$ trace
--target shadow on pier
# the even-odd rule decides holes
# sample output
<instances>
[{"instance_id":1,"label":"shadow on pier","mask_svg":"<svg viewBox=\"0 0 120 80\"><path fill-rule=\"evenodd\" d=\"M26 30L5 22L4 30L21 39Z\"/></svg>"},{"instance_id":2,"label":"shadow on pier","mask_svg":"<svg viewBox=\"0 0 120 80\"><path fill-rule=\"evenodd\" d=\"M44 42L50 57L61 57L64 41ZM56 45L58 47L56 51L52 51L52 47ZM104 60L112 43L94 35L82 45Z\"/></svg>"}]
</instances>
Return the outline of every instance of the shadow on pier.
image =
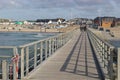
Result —
<instances>
[{"instance_id":1,"label":"shadow on pier","mask_svg":"<svg viewBox=\"0 0 120 80\"><path fill-rule=\"evenodd\" d=\"M104 74L103 76L99 63L98 65L98 61L93 49L91 43L90 44L89 39L86 32L82 32L79 36L77 40L76 41L76 42L73 47L73 48L67 58L60 70L61 71L71 73L82 76L85 76L87 79L92 80L92 78L97 79L104 80Z\"/></svg>"},{"instance_id":2,"label":"shadow on pier","mask_svg":"<svg viewBox=\"0 0 120 80\"><path fill-rule=\"evenodd\" d=\"M104 80L104 76L103 76L99 65L95 54L88 37L86 32L80 32L80 30L77 30L72 39L68 42L62 47L58 50L48 59L37 68L32 74L27 77L27 80Z\"/></svg>"}]
</instances>

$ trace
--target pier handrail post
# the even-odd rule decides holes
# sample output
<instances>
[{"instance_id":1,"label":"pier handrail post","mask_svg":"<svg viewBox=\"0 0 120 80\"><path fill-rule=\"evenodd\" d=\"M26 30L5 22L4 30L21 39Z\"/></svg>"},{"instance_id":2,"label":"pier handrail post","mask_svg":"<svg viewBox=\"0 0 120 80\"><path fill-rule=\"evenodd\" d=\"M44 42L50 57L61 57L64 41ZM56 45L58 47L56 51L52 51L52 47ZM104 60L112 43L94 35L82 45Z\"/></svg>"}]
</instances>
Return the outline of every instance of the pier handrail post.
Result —
<instances>
[{"instance_id":1,"label":"pier handrail post","mask_svg":"<svg viewBox=\"0 0 120 80\"><path fill-rule=\"evenodd\" d=\"M52 50L53 46L53 38L51 38L51 56L53 52L53 48Z\"/></svg>"},{"instance_id":2,"label":"pier handrail post","mask_svg":"<svg viewBox=\"0 0 120 80\"><path fill-rule=\"evenodd\" d=\"M19 64L13 61L14 65L13 63L13 80L16 80L18 78L18 74L16 70L16 68L19 66L16 64ZM15 46L14 50L13 54L14 52L14 58L18 53L17 48Z\"/></svg>"},{"instance_id":3,"label":"pier handrail post","mask_svg":"<svg viewBox=\"0 0 120 80\"><path fill-rule=\"evenodd\" d=\"M104 64L104 51L103 46L104 48L104 43L102 41L102 61ZM105 67L105 66L104 65L104 67Z\"/></svg>"},{"instance_id":4,"label":"pier handrail post","mask_svg":"<svg viewBox=\"0 0 120 80\"><path fill-rule=\"evenodd\" d=\"M63 33L61 36L61 45L60 48L63 44Z\"/></svg>"},{"instance_id":5,"label":"pier handrail post","mask_svg":"<svg viewBox=\"0 0 120 80\"><path fill-rule=\"evenodd\" d=\"M45 40L45 59L47 59L48 55L48 40Z\"/></svg>"},{"instance_id":6,"label":"pier handrail post","mask_svg":"<svg viewBox=\"0 0 120 80\"><path fill-rule=\"evenodd\" d=\"M117 69L118 73L117 71L117 77L118 79L116 80L120 80L120 48L118 48L118 52L117 56L118 54L117 58L118 56L117 60L117 64L118 68L117 66L118 71Z\"/></svg>"},{"instance_id":7,"label":"pier handrail post","mask_svg":"<svg viewBox=\"0 0 120 80\"><path fill-rule=\"evenodd\" d=\"M113 48L109 48L110 61L108 67L111 80L113 80L114 75L113 72Z\"/></svg>"},{"instance_id":8,"label":"pier handrail post","mask_svg":"<svg viewBox=\"0 0 120 80\"><path fill-rule=\"evenodd\" d=\"M4 60L2 62L2 79L4 80L8 80L7 75L7 62L8 61Z\"/></svg>"},{"instance_id":9,"label":"pier handrail post","mask_svg":"<svg viewBox=\"0 0 120 80\"><path fill-rule=\"evenodd\" d=\"M55 52L57 48L57 37L55 37Z\"/></svg>"},{"instance_id":10,"label":"pier handrail post","mask_svg":"<svg viewBox=\"0 0 120 80\"><path fill-rule=\"evenodd\" d=\"M100 51L102 52L102 45L102 41L100 41L100 48L101 46ZM101 55L100 57L102 58L102 54L102 53L100 53Z\"/></svg>"},{"instance_id":11,"label":"pier handrail post","mask_svg":"<svg viewBox=\"0 0 120 80\"><path fill-rule=\"evenodd\" d=\"M52 55L54 52L54 45L55 41L54 43L54 37L52 40Z\"/></svg>"},{"instance_id":12,"label":"pier handrail post","mask_svg":"<svg viewBox=\"0 0 120 80\"><path fill-rule=\"evenodd\" d=\"M16 72L16 64L14 62L13 67L13 80L16 80L18 74Z\"/></svg>"},{"instance_id":13,"label":"pier handrail post","mask_svg":"<svg viewBox=\"0 0 120 80\"><path fill-rule=\"evenodd\" d=\"M51 54L51 39L49 39L49 57Z\"/></svg>"},{"instance_id":14,"label":"pier handrail post","mask_svg":"<svg viewBox=\"0 0 120 80\"><path fill-rule=\"evenodd\" d=\"M61 40L61 47L63 44L63 35L62 33Z\"/></svg>"},{"instance_id":15,"label":"pier handrail post","mask_svg":"<svg viewBox=\"0 0 120 80\"><path fill-rule=\"evenodd\" d=\"M59 39L58 41L59 37L56 37L56 51L58 48L58 43Z\"/></svg>"},{"instance_id":16,"label":"pier handrail post","mask_svg":"<svg viewBox=\"0 0 120 80\"><path fill-rule=\"evenodd\" d=\"M65 43L65 34L63 34L63 44L62 47Z\"/></svg>"},{"instance_id":17,"label":"pier handrail post","mask_svg":"<svg viewBox=\"0 0 120 80\"><path fill-rule=\"evenodd\" d=\"M34 47L34 69L36 67L37 63L37 44L35 44Z\"/></svg>"},{"instance_id":18,"label":"pier handrail post","mask_svg":"<svg viewBox=\"0 0 120 80\"><path fill-rule=\"evenodd\" d=\"M60 46L60 35L58 38L58 49Z\"/></svg>"},{"instance_id":19,"label":"pier handrail post","mask_svg":"<svg viewBox=\"0 0 120 80\"><path fill-rule=\"evenodd\" d=\"M22 48L21 51L21 80L24 76L24 48Z\"/></svg>"},{"instance_id":20,"label":"pier handrail post","mask_svg":"<svg viewBox=\"0 0 120 80\"><path fill-rule=\"evenodd\" d=\"M29 47L26 47L26 76L29 72Z\"/></svg>"},{"instance_id":21,"label":"pier handrail post","mask_svg":"<svg viewBox=\"0 0 120 80\"><path fill-rule=\"evenodd\" d=\"M40 45L40 64L43 60L43 42L41 40Z\"/></svg>"}]
</instances>

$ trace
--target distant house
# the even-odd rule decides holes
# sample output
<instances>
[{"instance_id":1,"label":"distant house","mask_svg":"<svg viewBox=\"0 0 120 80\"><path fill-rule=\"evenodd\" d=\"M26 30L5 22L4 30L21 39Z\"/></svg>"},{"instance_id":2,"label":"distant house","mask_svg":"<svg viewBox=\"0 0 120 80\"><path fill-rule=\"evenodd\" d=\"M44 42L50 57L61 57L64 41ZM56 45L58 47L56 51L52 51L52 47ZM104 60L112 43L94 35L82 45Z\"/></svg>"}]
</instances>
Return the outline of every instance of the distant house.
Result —
<instances>
[{"instance_id":1,"label":"distant house","mask_svg":"<svg viewBox=\"0 0 120 80\"><path fill-rule=\"evenodd\" d=\"M108 28L116 26L115 25L116 18L114 17L96 17L94 20L94 24L95 24L104 28Z\"/></svg>"},{"instance_id":2,"label":"distant house","mask_svg":"<svg viewBox=\"0 0 120 80\"><path fill-rule=\"evenodd\" d=\"M27 21L23 21L23 24L29 24L29 22Z\"/></svg>"},{"instance_id":3,"label":"distant house","mask_svg":"<svg viewBox=\"0 0 120 80\"><path fill-rule=\"evenodd\" d=\"M40 22L47 23L50 21L54 22L58 22L58 20L61 20L62 22L66 20L65 19L59 18L55 19L37 19L36 22Z\"/></svg>"},{"instance_id":4,"label":"distant house","mask_svg":"<svg viewBox=\"0 0 120 80\"><path fill-rule=\"evenodd\" d=\"M51 20L47 23L50 24L52 23L52 20Z\"/></svg>"},{"instance_id":5,"label":"distant house","mask_svg":"<svg viewBox=\"0 0 120 80\"><path fill-rule=\"evenodd\" d=\"M62 20L60 18L57 22L57 24L61 24L62 22Z\"/></svg>"},{"instance_id":6,"label":"distant house","mask_svg":"<svg viewBox=\"0 0 120 80\"><path fill-rule=\"evenodd\" d=\"M116 18L116 26L120 26L120 18Z\"/></svg>"},{"instance_id":7,"label":"distant house","mask_svg":"<svg viewBox=\"0 0 120 80\"><path fill-rule=\"evenodd\" d=\"M102 20L102 27L108 28L116 26L115 25L115 19L117 18L113 17L103 17Z\"/></svg>"},{"instance_id":8,"label":"distant house","mask_svg":"<svg viewBox=\"0 0 120 80\"><path fill-rule=\"evenodd\" d=\"M96 17L94 20L94 24L100 26L101 26L102 20L101 21L102 17Z\"/></svg>"}]
</instances>

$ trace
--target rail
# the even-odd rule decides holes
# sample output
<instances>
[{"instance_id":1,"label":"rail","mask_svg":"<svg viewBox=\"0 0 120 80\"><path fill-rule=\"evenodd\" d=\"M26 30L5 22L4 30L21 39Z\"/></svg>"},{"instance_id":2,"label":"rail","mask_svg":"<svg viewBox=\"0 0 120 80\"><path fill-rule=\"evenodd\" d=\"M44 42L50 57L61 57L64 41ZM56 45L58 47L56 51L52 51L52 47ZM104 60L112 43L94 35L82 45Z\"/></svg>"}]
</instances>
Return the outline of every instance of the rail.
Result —
<instances>
[{"instance_id":1,"label":"rail","mask_svg":"<svg viewBox=\"0 0 120 80\"><path fill-rule=\"evenodd\" d=\"M61 47L68 41L69 41L72 36L72 33L74 32L70 32L68 33L64 33L57 36L56 36L42 40L38 41L28 44L20 46L21 58L21 79L22 79L26 76L40 64L53 54L57 49Z\"/></svg>"},{"instance_id":2,"label":"rail","mask_svg":"<svg viewBox=\"0 0 120 80\"><path fill-rule=\"evenodd\" d=\"M0 79L5 80L9 80L10 78L10 80L14 79L15 80L17 76L16 69L16 64L14 64L13 57L18 54L17 50L18 51L16 46L0 46L0 53L3 53L1 54L0 55Z\"/></svg>"},{"instance_id":3,"label":"rail","mask_svg":"<svg viewBox=\"0 0 120 80\"><path fill-rule=\"evenodd\" d=\"M23 79L33 71L37 68L36 67L46 60L47 60L47 58L51 56L55 51L61 47L67 42L70 40L75 31L75 30L65 33L62 33L56 36L51 37L49 38L37 41L27 44L19 46L0 46L0 53L4 54L2 55L0 55L1 62L0 63L0 79L5 80L14 80L18 79L22 80Z\"/></svg>"},{"instance_id":4,"label":"rail","mask_svg":"<svg viewBox=\"0 0 120 80\"><path fill-rule=\"evenodd\" d=\"M99 62L99 64L101 67L102 71L104 75L104 79L107 80L105 79L116 80L117 77L116 76L120 73L117 73L116 68L114 65L116 65L117 59L116 61L117 55L115 54L118 54L114 51L116 51L115 47L106 42L97 36L89 29L87 30L89 31L87 31L91 42L94 49ZM118 63L120 61L118 58ZM120 48L119 51L117 52L120 52ZM118 80L120 79L119 77ZM118 69L120 69L119 67ZM120 72L119 70L118 72Z\"/></svg>"}]
</instances>

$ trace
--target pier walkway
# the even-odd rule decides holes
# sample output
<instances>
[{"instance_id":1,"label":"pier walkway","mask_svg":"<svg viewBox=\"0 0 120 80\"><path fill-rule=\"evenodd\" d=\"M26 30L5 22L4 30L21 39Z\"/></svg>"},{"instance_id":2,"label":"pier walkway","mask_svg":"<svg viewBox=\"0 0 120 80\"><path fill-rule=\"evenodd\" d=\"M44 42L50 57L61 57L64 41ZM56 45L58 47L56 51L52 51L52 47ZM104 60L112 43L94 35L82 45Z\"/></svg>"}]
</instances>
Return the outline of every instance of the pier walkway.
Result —
<instances>
[{"instance_id":1,"label":"pier walkway","mask_svg":"<svg viewBox=\"0 0 120 80\"><path fill-rule=\"evenodd\" d=\"M101 80L99 70L97 67L96 60L94 57L94 54L91 48L91 46L86 32L80 32L80 30L77 30L77 31L70 41L65 44L64 46L59 49L50 57L41 64L33 71L27 76L26 75L25 80Z\"/></svg>"}]
</instances>

